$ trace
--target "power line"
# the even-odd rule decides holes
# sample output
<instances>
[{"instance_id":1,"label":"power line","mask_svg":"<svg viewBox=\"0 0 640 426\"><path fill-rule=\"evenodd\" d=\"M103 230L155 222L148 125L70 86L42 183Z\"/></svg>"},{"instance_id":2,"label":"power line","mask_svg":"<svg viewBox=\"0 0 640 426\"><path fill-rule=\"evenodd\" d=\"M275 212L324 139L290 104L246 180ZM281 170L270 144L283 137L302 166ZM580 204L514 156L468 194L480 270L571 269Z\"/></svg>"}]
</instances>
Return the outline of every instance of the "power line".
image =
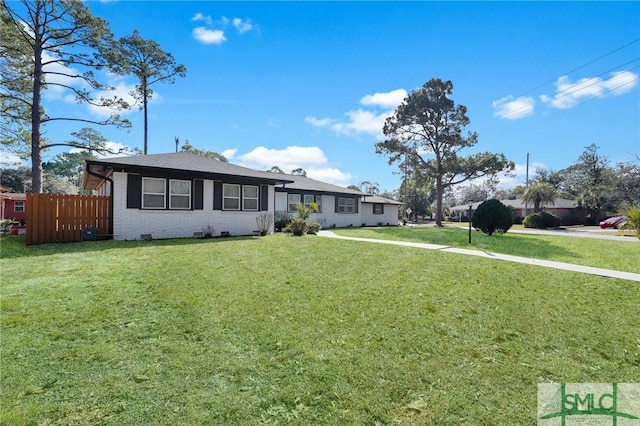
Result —
<instances>
[{"instance_id":1,"label":"power line","mask_svg":"<svg viewBox=\"0 0 640 426\"><path fill-rule=\"evenodd\" d=\"M578 92L594 85L601 83L603 81L596 81L588 85L578 82L573 84L557 93L562 94L557 96L553 99L561 98L568 95L573 93ZM600 77L604 75L612 72L625 66L638 61L640 57L631 60L625 63L612 68L599 74L592 78ZM514 110L503 116L500 118L508 119L512 116L516 115L530 107L526 106ZM640 66L636 66L621 71L621 72L628 71L640 68ZM515 99L522 97L522 95ZM570 90L574 88L576 90Z\"/></svg>"},{"instance_id":2,"label":"power line","mask_svg":"<svg viewBox=\"0 0 640 426\"><path fill-rule=\"evenodd\" d=\"M640 37L624 45L617 48L594 59L582 65L567 72L560 74L563 75L568 75L585 67L592 64L621 50L635 43L640 42ZM536 87L525 92L520 95L516 96L516 98L524 96L538 89L556 81L558 77L550 80L537 86Z\"/></svg>"}]
</instances>

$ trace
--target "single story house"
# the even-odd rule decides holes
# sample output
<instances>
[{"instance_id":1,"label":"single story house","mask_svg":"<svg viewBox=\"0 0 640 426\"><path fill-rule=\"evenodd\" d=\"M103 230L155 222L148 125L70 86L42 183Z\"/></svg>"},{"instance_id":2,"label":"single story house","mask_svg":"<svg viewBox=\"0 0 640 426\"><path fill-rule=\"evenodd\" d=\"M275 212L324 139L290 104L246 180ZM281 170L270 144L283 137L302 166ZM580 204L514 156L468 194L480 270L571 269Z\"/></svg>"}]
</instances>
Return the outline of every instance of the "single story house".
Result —
<instances>
[{"instance_id":1,"label":"single story house","mask_svg":"<svg viewBox=\"0 0 640 426\"><path fill-rule=\"evenodd\" d=\"M26 213L26 194L22 193L2 192L0 195L0 219L11 219L20 222L24 222Z\"/></svg>"},{"instance_id":2,"label":"single story house","mask_svg":"<svg viewBox=\"0 0 640 426\"><path fill-rule=\"evenodd\" d=\"M590 211L576 206L573 200L556 198L552 204L545 204L541 205L541 209L547 212L555 215L563 219L563 223L573 224L574 223L585 223L589 218ZM500 202L513 209L515 218L524 218L525 216L534 212L534 207L532 203L525 203L523 199L505 199ZM454 206L449 210L461 213L460 217L466 217L470 204L474 212L483 201L469 204ZM601 218L598 216L594 221L597 221Z\"/></svg>"},{"instance_id":3,"label":"single story house","mask_svg":"<svg viewBox=\"0 0 640 426\"><path fill-rule=\"evenodd\" d=\"M276 216L284 215L295 216L297 204L303 204L307 206L313 201L319 206L319 211L312 213L310 221L320 223L321 228L370 226L381 225L397 225L399 207L403 203L377 196L366 194L358 190L343 187L319 181L299 175L285 175L294 181L276 188Z\"/></svg>"},{"instance_id":4,"label":"single story house","mask_svg":"<svg viewBox=\"0 0 640 426\"><path fill-rule=\"evenodd\" d=\"M258 171L190 153L169 153L86 160L83 177L83 188L96 190L98 194L112 197L111 214L113 238L119 240L156 239L192 237L212 230L212 235L253 235L258 229L257 221L262 213L275 213L275 187L292 182L286 175ZM272 224L268 232L274 232Z\"/></svg>"},{"instance_id":5,"label":"single story house","mask_svg":"<svg viewBox=\"0 0 640 426\"><path fill-rule=\"evenodd\" d=\"M389 225L394 226L399 224L400 213L400 209L403 203L399 201L389 199L375 195L366 195L362 197L362 207L361 218L363 226L376 226Z\"/></svg>"},{"instance_id":6,"label":"single story house","mask_svg":"<svg viewBox=\"0 0 640 426\"><path fill-rule=\"evenodd\" d=\"M83 188L111 197L113 239L123 240L192 237L213 227L213 235L254 235L258 230L257 221L264 212L275 217L282 214L295 216L297 204L318 203L319 211L312 214L311 221L319 222L322 227L341 227L383 224L397 224L398 202L373 197L356 190L326 183L300 176L258 171L190 153L170 153L87 160L84 167ZM274 232L273 223L267 232Z\"/></svg>"}]
</instances>

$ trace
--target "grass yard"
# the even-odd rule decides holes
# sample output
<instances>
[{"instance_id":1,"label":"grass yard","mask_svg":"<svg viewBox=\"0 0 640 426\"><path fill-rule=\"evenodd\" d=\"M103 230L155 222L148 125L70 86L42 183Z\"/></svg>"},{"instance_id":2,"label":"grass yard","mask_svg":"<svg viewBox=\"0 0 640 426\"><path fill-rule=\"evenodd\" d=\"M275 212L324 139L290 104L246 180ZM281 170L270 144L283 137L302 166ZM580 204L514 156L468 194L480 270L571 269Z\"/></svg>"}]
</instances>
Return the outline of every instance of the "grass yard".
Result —
<instances>
[{"instance_id":1,"label":"grass yard","mask_svg":"<svg viewBox=\"0 0 640 426\"><path fill-rule=\"evenodd\" d=\"M373 227L340 229L332 230L339 235L366 238L407 241L444 245L455 247L481 250L498 253L556 261L636 273L640 273L640 244L635 237L620 237L620 241L563 236L553 236L516 233L496 234L490 236L478 231L472 230L472 244L468 245L468 230L452 226L442 227Z\"/></svg>"},{"instance_id":2,"label":"grass yard","mask_svg":"<svg viewBox=\"0 0 640 426\"><path fill-rule=\"evenodd\" d=\"M22 236L1 236L1 330L0 425L255 425L259 424L332 425L461 425L535 424L538 382L637 382L640 375L640 340L638 333L640 294L638 283L426 250L315 237L278 234L264 237L136 242L109 241L24 247ZM569 249L536 237L520 241L568 256Z\"/></svg>"}]
</instances>

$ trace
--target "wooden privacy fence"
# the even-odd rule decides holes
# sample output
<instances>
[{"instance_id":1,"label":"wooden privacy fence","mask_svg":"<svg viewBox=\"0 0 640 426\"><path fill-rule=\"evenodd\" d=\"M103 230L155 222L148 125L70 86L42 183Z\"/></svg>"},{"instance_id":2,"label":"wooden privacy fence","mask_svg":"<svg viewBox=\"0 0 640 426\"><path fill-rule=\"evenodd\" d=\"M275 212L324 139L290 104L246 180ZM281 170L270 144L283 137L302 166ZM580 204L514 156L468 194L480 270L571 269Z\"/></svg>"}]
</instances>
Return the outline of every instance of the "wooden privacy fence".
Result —
<instances>
[{"instance_id":1,"label":"wooden privacy fence","mask_svg":"<svg viewBox=\"0 0 640 426\"><path fill-rule=\"evenodd\" d=\"M82 230L89 226L95 227L98 235L112 235L110 216L110 200L108 196L73 195L51 194L26 194L25 218L26 224L26 230L25 239L26 245L33 245L58 242L74 242L82 240Z\"/></svg>"}]
</instances>

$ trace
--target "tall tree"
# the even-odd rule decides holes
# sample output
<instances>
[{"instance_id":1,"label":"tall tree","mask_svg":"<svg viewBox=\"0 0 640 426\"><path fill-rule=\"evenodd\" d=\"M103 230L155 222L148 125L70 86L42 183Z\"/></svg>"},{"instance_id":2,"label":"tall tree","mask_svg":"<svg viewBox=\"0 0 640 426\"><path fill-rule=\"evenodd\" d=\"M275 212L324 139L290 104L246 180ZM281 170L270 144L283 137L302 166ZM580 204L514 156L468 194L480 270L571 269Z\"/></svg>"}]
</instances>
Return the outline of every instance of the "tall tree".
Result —
<instances>
[{"instance_id":1,"label":"tall tree","mask_svg":"<svg viewBox=\"0 0 640 426\"><path fill-rule=\"evenodd\" d=\"M614 168L610 167L608 158L600 155L598 152L599 147L594 144L587 146L576 162L567 168L561 171L563 179L562 187L563 191L576 200L578 206L583 207L593 212L603 209L606 210L614 210L617 202L616 179Z\"/></svg>"},{"instance_id":2,"label":"tall tree","mask_svg":"<svg viewBox=\"0 0 640 426\"><path fill-rule=\"evenodd\" d=\"M94 120L84 117L55 116L46 112L42 102L43 91L54 88L72 92L77 102L102 107L108 107L115 111L129 106L118 97L108 98L97 94L112 88L98 81L92 72L111 66L105 55L112 43L112 36L106 22L92 15L84 2L67 0L32 0L10 1L2 0L1 4L0 57L3 79L0 91L3 127L11 130L10 136L6 139L8 147L27 143L19 137L30 137L29 152L32 163L32 192L42 192L42 151L52 146L61 145L57 143L47 143L42 136L42 128L45 124L60 120L107 125L129 126L130 122L121 119L116 112L104 120Z\"/></svg>"},{"instance_id":3,"label":"tall tree","mask_svg":"<svg viewBox=\"0 0 640 426\"><path fill-rule=\"evenodd\" d=\"M119 73L124 74L131 73L137 77L138 81L135 92L131 94L140 104L140 108L143 112L144 118L144 137L143 152L146 156L148 149L148 103L154 94L151 86L159 82L174 83L176 76L186 77L186 67L181 64L177 64L172 54L161 49L160 45L156 41L143 39L136 29L131 36L121 38L118 43L119 48L112 51L114 55L112 62L120 64Z\"/></svg>"},{"instance_id":4,"label":"tall tree","mask_svg":"<svg viewBox=\"0 0 640 426\"><path fill-rule=\"evenodd\" d=\"M376 144L376 153L390 155L390 163L403 160L404 154L416 159L427 175L436 181L436 224L442 227L443 199L444 191L451 186L480 177L514 169L515 165L502 154L495 154L484 152L462 157L458 154L460 150L477 145L477 133L463 134L463 129L471 122L467 116L467 108L463 105L457 105L448 97L453 91L452 81L443 81L439 79L431 79L419 89L412 91L404 101L386 121L383 130L387 139Z\"/></svg>"},{"instance_id":5,"label":"tall tree","mask_svg":"<svg viewBox=\"0 0 640 426\"><path fill-rule=\"evenodd\" d=\"M378 182L362 181L359 186L360 190L366 194L375 195L379 194L380 190Z\"/></svg>"}]
</instances>

